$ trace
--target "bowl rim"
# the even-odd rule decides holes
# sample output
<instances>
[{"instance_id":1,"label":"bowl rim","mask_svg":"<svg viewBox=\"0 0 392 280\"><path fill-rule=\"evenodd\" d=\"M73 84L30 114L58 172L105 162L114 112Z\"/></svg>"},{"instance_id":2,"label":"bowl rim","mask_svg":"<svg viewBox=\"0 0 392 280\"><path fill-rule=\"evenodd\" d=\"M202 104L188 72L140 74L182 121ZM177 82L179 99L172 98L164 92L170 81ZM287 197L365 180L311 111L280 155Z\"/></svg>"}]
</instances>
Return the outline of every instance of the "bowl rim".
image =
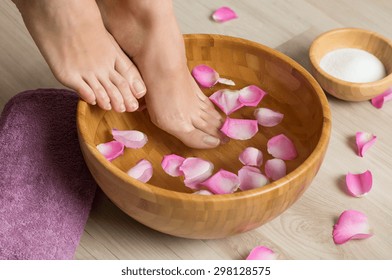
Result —
<instances>
[{"instance_id":1,"label":"bowl rim","mask_svg":"<svg viewBox=\"0 0 392 280\"><path fill-rule=\"evenodd\" d=\"M191 193L185 193L170 190L150 184L141 182L129 176L123 171L109 161L92 145L84 141L87 137L87 123L82 121L85 112L90 105L80 99L77 108L77 123L78 131L82 138L78 141L83 141L90 152L105 168L115 175L121 180L145 192L170 199L181 200L191 200L197 203L201 202L216 201L226 202L234 200L239 200L260 195L277 189L284 186L284 184L306 173L307 169L317 163L321 151L326 152L329 141L331 128L331 115L328 102L323 90L315 79L305 68L288 56L278 51L264 45L245 39L225 35L209 34L184 34L184 39L191 39L196 37L200 37L204 39L212 38L215 40L225 40L254 47L270 53L274 56L282 60L301 73L314 89L318 97L322 111L322 127L320 137L317 144L309 156L299 166L282 178L266 185L260 188L228 194L210 195L194 195ZM324 156L322 152L321 156Z\"/></svg>"},{"instance_id":2,"label":"bowl rim","mask_svg":"<svg viewBox=\"0 0 392 280\"><path fill-rule=\"evenodd\" d=\"M320 67L319 63L316 63L315 54L317 48L318 42L322 40L326 37L336 33L351 32L357 32L369 35L376 37L382 41L386 42L392 50L392 41L386 37L376 32L369 30L353 27L346 27L344 28L336 28L322 33L315 38L311 44L309 51L309 58L312 65L318 73L328 80L328 82L338 84L346 87L357 88L355 89L371 88L377 86L382 86L385 84L392 83L392 71L387 75L383 78L376 81L363 83L351 82L336 78L325 71Z\"/></svg>"}]
</instances>

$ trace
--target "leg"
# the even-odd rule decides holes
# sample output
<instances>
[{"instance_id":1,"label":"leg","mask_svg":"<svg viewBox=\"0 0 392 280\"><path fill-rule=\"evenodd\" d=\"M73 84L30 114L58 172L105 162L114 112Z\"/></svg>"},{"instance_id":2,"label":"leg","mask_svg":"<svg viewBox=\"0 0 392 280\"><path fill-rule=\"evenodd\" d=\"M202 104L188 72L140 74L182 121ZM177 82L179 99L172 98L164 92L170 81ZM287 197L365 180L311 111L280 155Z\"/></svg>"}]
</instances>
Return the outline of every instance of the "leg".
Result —
<instances>
[{"instance_id":1,"label":"leg","mask_svg":"<svg viewBox=\"0 0 392 280\"><path fill-rule=\"evenodd\" d=\"M142 97L146 91L145 87L138 70L117 44L113 37L106 31L98 8L94 0L43 0L39 1L23 0L14 0L22 15L25 23L29 31L56 78L64 85L71 88L79 93L80 97L91 104L97 104L108 111L112 108L119 112L133 111L138 108L137 98Z\"/></svg>"},{"instance_id":2,"label":"leg","mask_svg":"<svg viewBox=\"0 0 392 280\"><path fill-rule=\"evenodd\" d=\"M142 74L148 89L146 97L146 103L152 122L162 129L175 136L188 146L196 148L212 148L218 146L223 138L219 131L221 124L221 117L209 100L201 91L193 79L187 67L183 38L178 26L173 12L171 0L98 0L97 2L106 26L122 48L133 60Z\"/></svg>"}]
</instances>

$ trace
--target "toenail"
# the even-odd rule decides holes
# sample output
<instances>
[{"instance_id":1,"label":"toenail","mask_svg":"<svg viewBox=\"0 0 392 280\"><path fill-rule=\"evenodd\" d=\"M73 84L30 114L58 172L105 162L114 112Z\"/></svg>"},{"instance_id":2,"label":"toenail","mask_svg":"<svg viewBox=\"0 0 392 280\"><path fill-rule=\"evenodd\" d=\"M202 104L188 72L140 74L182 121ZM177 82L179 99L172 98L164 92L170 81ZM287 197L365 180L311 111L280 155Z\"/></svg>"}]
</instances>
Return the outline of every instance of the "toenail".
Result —
<instances>
[{"instance_id":1,"label":"toenail","mask_svg":"<svg viewBox=\"0 0 392 280\"><path fill-rule=\"evenodd\" d=\"M93 100L93 102L92 100L90 104L92 105L96 105L96 100Z\"/></svg>"},{"instance_id":2,"label":"toenail","mask_svg":"<svg viewBox=\"0 0 392 280\"><path fill-rule=\"evenodd\" d=\"M211 136L205 136L203 139L204 143L208 144L209 145L215 146L219 145L220 141L219 139Z\"/></svg>"},{"instance_id":3,"label":"toenail","mask_svg":"<svg viewBox=\"0 0 392 280\"><path fill-rule=\"evenodd\" d=\"M121 104L120 106L120 110L121 112L125 112L126 109L124 104Z\"/></svg>"},{"instance_id":4,"label":"toenail","mask_svg":"<svg viewBox=\"0 0 392 280\"><path fill-rule=\"evenodd\" d=\"M139 105L137 102L133 101L134 102L131 102L130 106L132 110L134 110L138 109Z\"/></svg>"},{"instance_id":5,"label":"toenail","mask_svg":"<svg viewBox=\"0 0 392 280\"><path fill-rule=\"evenodd\" d=\"M107 103L105 106L106 111L107 110L111 110L112 108L110 104L111 103Z\"/></svg>"},{"instance_id":6,"label":"toenail","mask_svg":"<svg viewBox=\"0 0 392 280\"><path fill-rule=\"evenodd\" d=\"M146 92L146 88L144 84L139 80L135 80L133 84L134 90L136 91L136 95L138 98L142 97L145 93Z\"/></svg>"}]
</instances>

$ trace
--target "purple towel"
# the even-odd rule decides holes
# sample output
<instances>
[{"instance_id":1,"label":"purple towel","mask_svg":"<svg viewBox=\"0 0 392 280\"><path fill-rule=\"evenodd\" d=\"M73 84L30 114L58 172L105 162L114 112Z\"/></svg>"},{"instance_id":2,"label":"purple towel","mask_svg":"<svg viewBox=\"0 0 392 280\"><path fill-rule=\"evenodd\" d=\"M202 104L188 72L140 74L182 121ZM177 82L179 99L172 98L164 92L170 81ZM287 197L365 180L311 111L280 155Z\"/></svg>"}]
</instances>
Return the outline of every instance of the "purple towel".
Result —
<instances>
[{"instance_id":1,"label":"purple towel","mask_svg":"<svg viewBox=\"0 0 392 280\"><path fill-rule=\"evenodd\" d=\"M72 259L86 223L96 189L96 185L84 162L79 146L76 127L76 109L78 98L75 93L66 90L44 89L22 92L11 99L5 107L0 118L0 259Z\"/></svg>"}]
</instances>

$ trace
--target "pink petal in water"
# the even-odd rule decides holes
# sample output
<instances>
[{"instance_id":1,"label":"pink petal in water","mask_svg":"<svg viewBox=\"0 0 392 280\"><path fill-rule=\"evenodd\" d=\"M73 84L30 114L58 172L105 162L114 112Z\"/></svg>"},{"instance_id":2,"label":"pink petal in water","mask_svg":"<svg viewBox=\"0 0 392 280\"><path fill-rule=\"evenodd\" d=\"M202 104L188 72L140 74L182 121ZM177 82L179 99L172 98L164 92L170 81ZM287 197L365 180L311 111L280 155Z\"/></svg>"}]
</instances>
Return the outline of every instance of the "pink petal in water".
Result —
<instances>
[{"instance_id":1,"label":"pink petal in water","mask_svg":"<svg viewBox=\"0 0 392 280\"><path fill-rule=\"evenodd\" d=\"M218 81L218 83L231 86L235 86L235 82L229 79L225 78L219 78Z\"/></svg>"},{"instance_id":2,"label":"pink petal in water","mask_svg":"<svg viewBox=\"0 0 392 280\"><path fill-rule=\"evenodd\" d=\"M238 188L240 183L239 179L237 175L228 171L221 169L216 173L208 179L202 183L202 185L207 187L212 193L217 194L229 194L235 192Z\"/></svg>"},{"instance_id":3,"label":"pink petal in water","mask_svg":"<svg viewBox=\"0 0 392 280\"><path fill-rule=\"evenodd\" d=\"M184 174L179 169L185 159L185 158L182 157L174 154L169 154L171 155L165 155L162 160L161 165L164 171L169 175L174 177L183 176Z\"/></svg>"},{"instance_id":4,"label":"pink petal in water","mask_svg":"<svg viewBox=\"0 0 392 280\"><path fill-rule=\"evenodd\" d=\"M372 175L371 171L367 170L366 172L360 174L356 174L348 173L346 176L346 183L348 191L352 196L359 197L366 195L371 189L372 187Z\"/></svg>"},{"instance_id":5,"label":"pink petal in water","mask_svg":"<svg viewBox=\"0 0 392 280\"><path fill-rule=\"evenodd\" d=\"M124 144L126 148L131 148L136 149L141 148L147 143L148 139L146 135L146 134L136 130L122 130L112 129L112 134L114 139Z\"/></svg>"},{"instance_id":6,"label":"pink petal in water","mask_svg":"<svg viewBox=\"0 0 392 280\"><path fill-rule=\"evenodd\" d=\"M219 78L219 74L212 68L206 65L202 64L201 64L194 67L191 73L200 86L207 88L209 88L213 86L217 83Z\"/></svg>"},{"instance_id":7,"label":"pink petal in water","mask_svg":"<svg viewBox=\"0 0 392 280\"><path fill-rule=\"evenodd\" d=\"M218 90L209 97L212 102L216 105L227 115L228 115L235 111L244 106L243 104L239 102L239 91L223 90Z\"/></svg>"},{"instance_id":8,"label":"pink petal in water","mask_svg":"<svg viewBox=\"0 0 392 280\"><path fill-rule=\"evenodd\" d=\"M132 177L140 181L145 183L149 181L151 178L153 174L153 168L151 164L148 160L142 159L133 167L127 171L127 174Z\"/></svg>"},{"instance_id":9,"label":"pink petal in water","mask_svg":"<svg viewBox=\"0 0 392 280\"><path fill-rule=\"evenodd\" d=\"M240 154L239 159L243 165L254 166L260 167L262 163L263 159L263 156L262 151L259 150L259 149L252 147L248 147L243 150L244 151Z\"/></svg>"},{"instance_id":10,"label":"pink petal in water","mask_svg":"<svg viewBox=\"0 0 392 280\"><path fill-rule=\"evenodd\" d=\"M232 20L238 18L237 14L230 8L228 7L221 7L215 11L214 12L212 15L213 20L220 23Z\"/></svg>"},{"instance_id":11,"label":"pink petal in water","mask_svg":"<svg viewBox=\"0 0 392 280\"><path fill-rule=\"evenodd\" d=\"M342 244L352 239L365 239L370 237L373 235L370 231L370 226L369 228L368 220L366 215L358 211L354 210L345 210L340 216L337 222L333 228L333 239L336 244Z\"/></svg>"},{"instance_id":12,"label":"pink petal in water","mask_svg":"<svg viewBox=\"0 0 392 280\"><path fill-rule=\"evenodd\" d=\"M274 158L276 159L271 159L266 162L265 165L264 170L267 177L274 181L279 179L285 176L287 171L286 170L286 163L281 159L280 159Z\"/></svg>"},{"instance_id":13,"label":"pink petal in water","mask_svg":"<svg viewBox=\"0 0 392 280\"><path fill-rule=\"evenodd\" d=\"M261 187L269 183L269 182L268 178L263 175L259 169L254 167L248 166L243 166L238 172L238 176L240 181L240 185L239 188L244 191Z\"/></svg>"},{"instance_id":14,"label":"pink petal in water","mask_svg":"<svg viewBox=\"0 0 392 280\"><path fill-rule=\"evenodd\" d=\"M247 260L276 260L277 256L276 255L272 250L267 247L263 246L259 246L252 249L252 250L246 259Z\"/></svg>"},{"instance_id":15,"label":"pink petal in water","mask_svg":"<svg viewBox=\"0 0 392 280\"><path fill-rule=\"evenodd\" d=\"M103 143L102 143L96 146L98 150L107 160L111 161L123 154L124 150L124 144L118 141L109 141L111 142Z\"/></svg>"},{"instance_id":16,"label":"pink petal in water","mask_svg":"<svg viewBox=\"0 0 392 280\"><path fill-rule=\"evenodd\" d=\"M364 132L357 132L356 135L356 142L358 154L359 156L363 157L365 153L375 142L377 138L376 136L370 133Z\"/></svg>"},{"instance_id":17,"label":"pink petal in water","mask_svg":"<svg viewBox=\"0 0 392 280\"><path fill-rule=\"evenodd\" d=\"M190 157L185 159L179 169L180 172L183 172L184 176L184 182L186 186L192 189L198 189L200 184L201 183L211 176L214 168L214 166L211 162L198 158Z\"/></svg>"},{"instance_id":18,"label":"pink petal in water","mask_svg":"<svg viewBox=\"0 0 392 280\"><path fill-rule=\"evenodd\" d=\"M278 112L276 112L267 108L257 108L254 113L255 117L258 122L259 125L266 127L272 127L280 123L283 119L284 115Z\"/></svg>"},{"instance_id":19,"label":"pink petal in water","mask_svg":"<svg viewBox=\"0 0 392 280\"><path fill-rule=\"evenodd\" d=\"M296 158L298 154L294 144L288 137L283 134L279 134L279 135L272 137L267 143L267 147L268 153L269 153L276 158L278 158L284 160L292 160Z\"/></svg>"},{"instance_id":20,"label":"pink petal in water","mask_svg":"<svg viewBox=\"0 0 392 280\"><path fill-rule=\"evenodd\" d=\"M383 107L384 103L390 100L392 100L392 88L389 88L383 93L377 96L372 99L371 100L372 105L377 108L380 109Z\"/></svg>"},{"instance_id":21,"label":"pink petal in water","mask_svg":"<svg viewBox=\"0 0 392 280\"><path fill-rule=\"evenodd\" d=\"M256 120L238 119L234 119L227 117L221 129L220 130L227 136L233 139L242 140L246 140L252 138L258 131L258 125Z\"/></svg>"},{"instance_id":22,"label":"pink petal in water","mask_svg":"<svg viewBox=\"0 0 392 280\"><path fill-rule=\"evenodd\" d=\"M259 103L267 93L258 87L254 85L250 85L240 90L240 92L239 101L244 105L253 107L258 105Z\"/></svg>"}]
</instances>

